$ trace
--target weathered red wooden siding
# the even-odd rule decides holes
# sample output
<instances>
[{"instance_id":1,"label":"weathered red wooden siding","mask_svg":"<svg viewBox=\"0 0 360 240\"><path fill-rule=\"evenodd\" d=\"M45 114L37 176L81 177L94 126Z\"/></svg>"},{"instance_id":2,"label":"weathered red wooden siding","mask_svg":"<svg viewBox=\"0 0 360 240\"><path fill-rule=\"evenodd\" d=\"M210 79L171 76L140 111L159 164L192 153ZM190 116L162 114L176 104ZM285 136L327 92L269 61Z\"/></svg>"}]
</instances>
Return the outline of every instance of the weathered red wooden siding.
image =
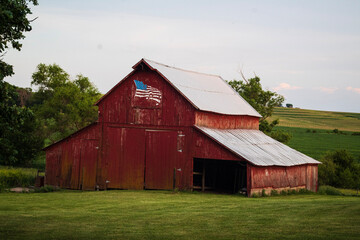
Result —
<instances>
[{"instance_id":1,"label":"weathered red wooden siding","mask_svg":"<svg viewBox=\"0 0 360 240\"><path fill-rule=\"evenodd\" d=\"M145 126L112 124L107 123L104 127L103 136L103 144L101 157L102 161L99 161L97 181L100 188L135 189L173 189L173 182L174 168L176 168L176 188L183 189L191 189L192 165L191 145L192 135L192 128L184 127Z\"/></svg>"},{"instance_id":2,"label":"weathered red wooden siding","mask_svg":"<svg viewBox=\"0 0 360 240\"><path fill-rule=\"evenodd\" d=\"M157 73L148 69L143 70L139 69L128 76L108 95L98 104L100 116L99 120L108 123L134 124L141 125L166 126L192 126L194 123L194 112L195 108L182 96L165 80ZM141 99L135 97L136 86L135 85L134 80L142 81L145 84L160 90L162 94L162 99L159 105L150 104L145 98Z\"/></svg>"},{"instance_id":3,"label":"weathered red wooden siding","mask_svg":"<svg viewBox=\"0 0 360 240\"><path fill-rule=\"evenodd\" d=\"M193 139L192 143L193 149L193 157L196 158L214 159L223 160L231 160L238 161L243 160L216 142L197 130L195 130L193 134Z\"/></svg>"},{"instance_id":4,"label":"weathered red wooden siding","mask_svg":"<svg viewBox=\"0 0 360 240\"><path fill-rule=\"evenodd\" d=\"M56 186L60 186L60 182L61 170L60 165L61 167L61 161L62 145L58 144L57 144L46 150L46 158L45 179L45 184L50 185Z\"/></svg>"},{"instance_id":5,"label":"weathered red wooden siding","mask_svg":"<svg viewBox=\"0 0 360 240\"><path fill-rule=\"evenodd\" d=\"M199 126L210 127L208 128L229 129L238 129L236 128L245 129L259 129L259 117L247 116L226 115L220 114L200 111L196 111L195 114L195 125Z\"/></svg>"},{"instance_id":6,"label":"weathered red wooden siding","mask_svg":"<svg viewBox=\"0 0 360 240\"><path fill-rule=\"evenodd\" d=\"M269 194L272 189L278 190L289 189L307 188L308 190L315 191L317 190L317 165L303 165L286 167L274 166L268 167L264 167L249 165L248 170L248 188L251 190L247 193L250 195L254 193L259 193L264 189Z\"/></svg>"},{"instance_id":7,"label":"weathered red wooden siding","mask_svg":"<svg viewBox=\"0 0 360 240\"><path fill-rule=\"evenodd\" d=\"M151 130L146 130L146 142L145 146L146 150L145 161L146 168L145 169L145 189L173 189L174 169L177 169L177 131Z\"/></svg>"},{"instance_id":8,"label":"weathered red wooden siding","mask_svg":"<svg viewBox=\"0 0 360 240\"><path fill-rule=\"evenodd\" d=\"M104 145L103 167L105 170L104 180L108 182L107 188L130 189L143 189L144 179L144 161L145 151L144 147L145 141L144 129L128 128L120 126L106 126L104 133L104 139L105 147Z\"/></svg>"},{"instance_id":9,"label":"weathered red wooden siding","mask_svg":"<svg viewBox=\"0 0 360 240\"><path fill-rule=\"evenodd\" d=\"M307 169L306 173L307 177L307 183L306 187L307 189L312 191L317 192L318 188L318 165L307 165Z\"/></svg>"},{"instance_id":10,"label":"weathered red wooden siding","mask_svg":"<svg viewBox=\"0 0 360 240\"><path fill-rule=\"evenodd\" d=\"M85 180L85 184L85 188L95 189L95 186L86 186L86 184L89 184L90 179L96 179L96 173L92 169L96 168L94 157L96 159L98 144L97 142L99 138L98 134L99 132L97 123L89 126L54 145L50 146L46 151L46 173L45 184L57 186L64 188L79 189L81 184L83 184L82 180ZM94 141L90 144L86 141Z\"/></svg>"}]
</instances>

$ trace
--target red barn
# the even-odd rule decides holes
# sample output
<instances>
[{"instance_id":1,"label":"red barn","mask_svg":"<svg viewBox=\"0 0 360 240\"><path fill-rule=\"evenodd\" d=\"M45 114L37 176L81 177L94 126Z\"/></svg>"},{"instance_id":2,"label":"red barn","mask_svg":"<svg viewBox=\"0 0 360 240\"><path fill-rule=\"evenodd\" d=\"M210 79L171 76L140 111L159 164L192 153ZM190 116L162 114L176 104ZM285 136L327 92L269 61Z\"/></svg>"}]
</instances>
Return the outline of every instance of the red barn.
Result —
<instances>
[{"instance_id":1,"label":"red barn","mask_svg":"<svg viewBox=\"0 0 360 240\"><path fill-rule=\"evenodd\" d=\"M317 172L319 162L269 137L258 130L260 115L219 76L194 72L168 66L142 58L134 67L132 71L97 102L99 113L98 121L62 140L46 148L46 184L64 188L90 190L101 189L150 189L211 190L223 192L245 192L249 195L263 191L306 188L313 191L317 191Z\"/></svg>"}]
</instances>

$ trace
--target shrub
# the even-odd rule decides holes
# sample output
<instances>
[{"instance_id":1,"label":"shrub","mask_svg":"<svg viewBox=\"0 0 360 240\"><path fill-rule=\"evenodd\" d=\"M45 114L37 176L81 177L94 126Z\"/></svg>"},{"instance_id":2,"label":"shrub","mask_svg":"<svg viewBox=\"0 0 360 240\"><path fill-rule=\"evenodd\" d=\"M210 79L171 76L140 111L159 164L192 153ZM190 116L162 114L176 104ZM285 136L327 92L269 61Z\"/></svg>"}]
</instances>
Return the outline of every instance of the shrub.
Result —
<instances>
[{"instance_id":1,"label":"shrub","mask_svg":"<svg viewBox=\"0 0 360 240\"><path fill-rule=\"evenodd\" d=\"M285 143L289 142L289 141L292 137L291 133L290 133L286 131L280 130L275 130L277 131L273 131L270 133L270 137L280 142Z\"/></svg>"},{"instance_id":2,"label":"shrub","mask_svg":"<svg viewBox=\"0 0 360 240\"><path fill-rule=\"evenodd\" d=\"M317 131L316 130L312 130L312 133L316 133Z\"/></svg>"},{"instance_id":3,"label":"shrub","mask_svg":"<svg viewBox=\"0 0 360 240\"><path fill-rule=\"evenodd\" d=\"M293 195L297 194L297 191L294 189L290 190L290 188L287 192L288 195Z\"/></svg>"},{"instance_id":4,"label":"shrub","mask_svg":"<svg viewBox=\"0 0 360 240\"><path fill-rule=\"evenodd\" d=\"M278 196L279 194L277 190L271 190L271 196Z\"/></svg>"},{"instance_id":5,"label":"shrub","mask_svg":"<svg viewBox=\"0 0 360 240\"><path fill-rule=\"evenodd\" d=\"M256 198L260 197L260 195L256 193L253 193L251 196L251 197Z\"/></svg>"},{"instance_id":6,"label":"shrub","mask_svg":"<svg viewBox=\"0 0 360 240\"><path fill-rule=\"evenodd\" d=\"M310 133L311 131L312 130L308 129L307 128L306 133Z\"/></svg>"},{"instance_id":7,"label":"shrub","mask_svg":"<svg viewBox=\"0 0 360 240\"><path fill-rule=\"evenodd\" d=\"M59 189L55 187L48 185L46 185L40 188L35 189L35 192L38 193L42 193L51 192L58 191Z\"/></svg>"},{"instance_id":8,"label":"shrub","mask_svg":"<svg viewBox=\"0 0 360 240\"><path fill-rule=\"evenodd\" d=\"M318 192L318 194L325 195L343 195L339 190L331 186L323 185L325 186L320 186Z\"/></svg>"},{"instance_id":9,"label":"shrub","mask_svg":"<svg viewBox=\"0 0 360 240\"><path fill-rule=\"evenodd\" d=\"M339 132L339 130L337 129L333 129L333 133L338 134Z\"/></svg>"},{"instance_id":10,"label":"shrub","mask_svg":"<svg viewBox=\"0 0 360 240\"><path fill-rule=\"evenodd\" d=\"M0 168L0 188L4 188L17 187L17 186L22 187L26 187L32 185L34 185L35 182L36 170L32 169L24 169L4 168Z\"/></svg>"},{"instance_id":11,"label":"shrub","mask_svg":"<svg viewBox=\"0 0 360 240\"><path fill-rule=\"evenodd\" d=\"M299 188L299 194L304 194L313 193L313 192L305 188L301 188L300 190Z\"/></svg>"},{"instance_id":12,"label":"shrub","mask_svg":"<svg viewBox=\"0 0 360 240\"><path fill-rule=\"evenodd\" d=\"M262 189L262 193L261 196L263 197L267 197L268 195L266 193L265 189Z\"/></svg>"},{"instance_id":13,"label":"shrub","mask_svg":"<svg viewBox=\"0 0 360 240\"><path fill-rule=\"evenodd\" d=\"M319 165L319 185L328 185L336 187L345 188L352 188L356 189L360 187L360 164L356 162L352 155L345 150L338 150L333 152L329 152L324 156L322 157L321 161L323 164Z\"/></svg>"},{"instance_id":14,"label":"shrub","mask_svg":"<svg viewBox=\"0 0 360 240\"><path fill-rule=\"evenodd\" d=\"M280 195L286 196L287 195L287 191L283 190L280 192Z\"/></svg>"},{"instance_id":15,"label":"shrub","mask_svg":"<svg viewBox=\"0 0 360 240\"><path fill-rule=\"evenodd\" d=\"M360 136L360 132L354 132L350 135L356 136Z\"/></svg>"}]
</instances>

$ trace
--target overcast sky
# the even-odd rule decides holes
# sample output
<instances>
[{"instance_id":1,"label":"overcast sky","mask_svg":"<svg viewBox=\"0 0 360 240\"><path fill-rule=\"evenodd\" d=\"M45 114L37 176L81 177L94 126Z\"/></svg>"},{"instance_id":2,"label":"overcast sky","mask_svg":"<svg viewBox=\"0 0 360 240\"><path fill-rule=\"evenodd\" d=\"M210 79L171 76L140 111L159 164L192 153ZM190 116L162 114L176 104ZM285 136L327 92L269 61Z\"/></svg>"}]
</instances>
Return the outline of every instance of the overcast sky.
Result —
<instances>
[{"instance_id":1,"label":"overcast sky","mask_svg":"<svg viewBox=\"0 0 360 240\"><path fill-rule=\"evenodd\" d=\"M22 51L9 50L3 59L14 66L15 74L5 80L20 87L30 87L31 76L39 63L58 64L73 77L80 73L90 78L101 92L105 93L131 71L133 65L143 57L180 68L220 75L226 80L241 79L239 70L242 70L247 78L253 77L255 72L260 78L264 88L275 91L285 96L285 102L301 108L336 111L360 112L360 1L220 1L185 1L137 1L53 0L49 1L39 0L39 5L33 8L33 17L39 17L32 25L34 30L26 34L26 39L22 41L23 45Z\"/></svg>"}]
</instances>

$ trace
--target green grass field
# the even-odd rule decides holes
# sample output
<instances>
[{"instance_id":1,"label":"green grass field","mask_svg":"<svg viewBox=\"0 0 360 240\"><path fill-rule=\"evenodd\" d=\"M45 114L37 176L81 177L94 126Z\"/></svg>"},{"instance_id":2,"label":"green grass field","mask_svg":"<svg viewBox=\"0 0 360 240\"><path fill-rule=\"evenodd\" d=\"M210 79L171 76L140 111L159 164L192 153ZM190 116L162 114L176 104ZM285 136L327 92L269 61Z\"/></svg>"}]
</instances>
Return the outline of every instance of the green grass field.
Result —
<instances>
[{"instance_id":1,"label":"green grass field","mask_svg":"<svg viewBox=\"0 0 360 240\"><path fill-rule=\"evenodd\" d=\"M329 130L338 129L343 131L347 131L360 132L360 113L351 113L337 112L321 111L301 109L279 108L275 108L273 115L269 120L280 119L280 123L279 126L290 127L310 128L315 129L325 129Z\"/></svg>"},{"instance_id":2,"label":"green grass field","mask_svg":"<svg viewBox=\"0 0 360 240\"><path fill-rule=\"evenodd\" d=\"M322 155L329 151L344 149L348 150L352 154L354 158L360 160L360 135L351 135L351 132L345 132L342 134L336 134L331 131L319 129L312 129L308 133L308 129L304 128L282 127L276 127L276 129L284 130L290 132L292 136L291 140L287 144L287 145L305 154L316 159L320 159Z\"/></svg>"},{"instance_id":3,"label":"green grass field","mask_svg":"<svg viewBox=\"0 0 360 240\"><path fill-rule=\"evenodd\" d=\"M275 108L273 115L269 120L279 119L281 123L275 128L290 132L293 136L287 145L299 151L316 159L320 159L327 151L332 151L340 149L347 149L354 157L360 161L360 136L350 135L354 132L360 132L360 113L348 113L310 110L302 109L280 108ZM330 133L336 128L344 134L338 134Z\"/></svg>"},{"instance_id":4,"label":"green grass field","mask_svg":"<svg viewBox=\"0 0 360 240\"><path fill-rule=\"evenodd\" d=\"M308 195L300 195L257 198L248 198L236 195L207 194L195 193L174 193L166 191L110 191L94 192L63 191L50 193L0 193L0 233L1 239L327 239L360 239L360 197Z\"/></svg>"}]
</instances>

